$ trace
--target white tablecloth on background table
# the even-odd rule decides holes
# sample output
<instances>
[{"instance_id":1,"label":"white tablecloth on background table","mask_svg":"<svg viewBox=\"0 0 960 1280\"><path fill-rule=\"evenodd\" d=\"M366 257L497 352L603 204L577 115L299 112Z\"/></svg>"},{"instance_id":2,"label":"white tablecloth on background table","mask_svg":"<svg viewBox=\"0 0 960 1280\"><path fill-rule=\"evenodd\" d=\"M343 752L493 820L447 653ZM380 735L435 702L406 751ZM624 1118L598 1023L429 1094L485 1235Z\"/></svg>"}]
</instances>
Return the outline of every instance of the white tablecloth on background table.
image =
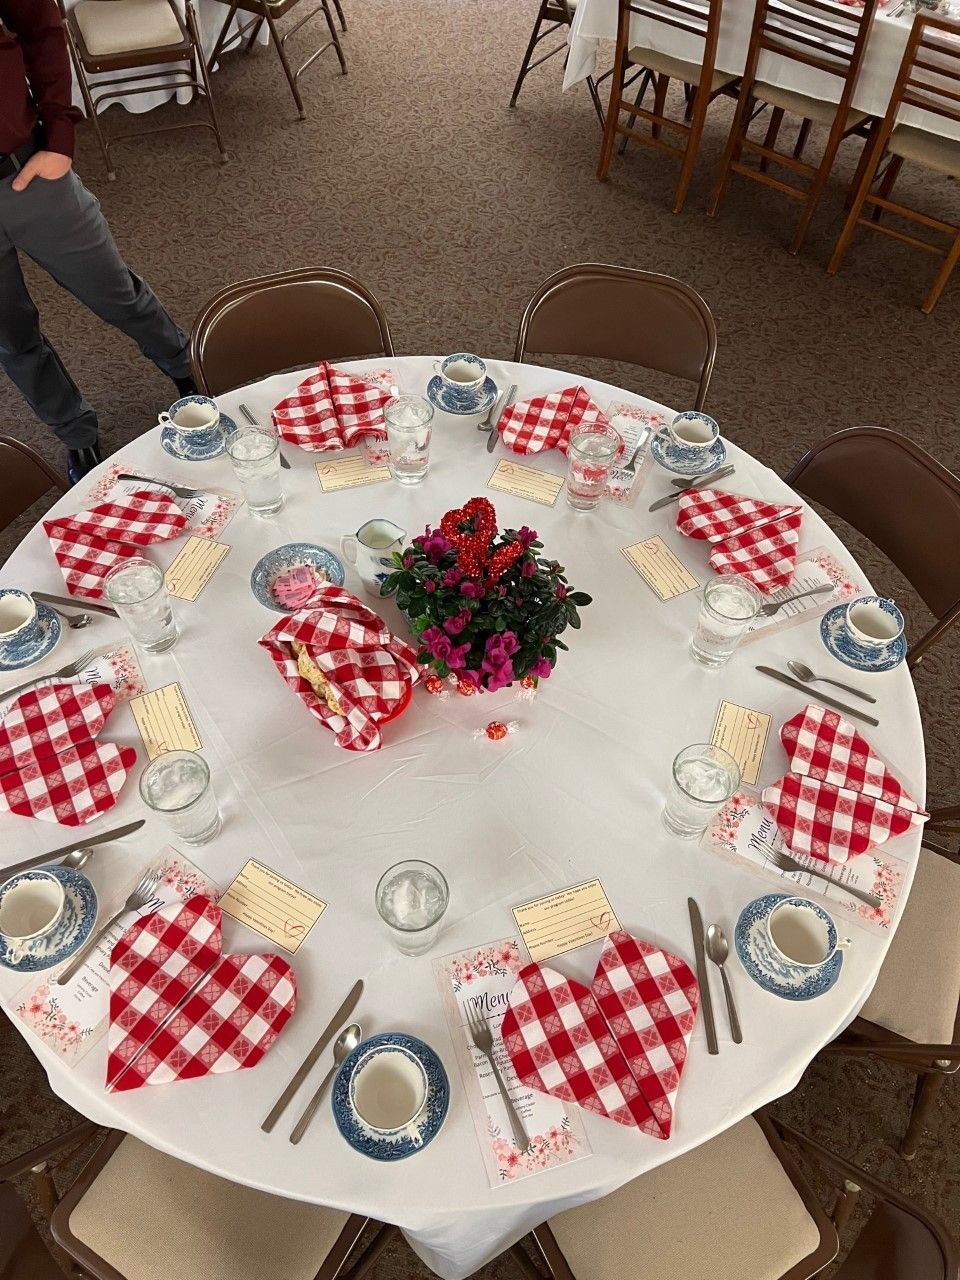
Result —
<instances>
[{"instance_id":1,"label":"white tablecloth on background table","mask_svg":"<svg viewBox=\"0 0 960 1280\"><path fill-rule=\"evenodd\" d=\"M877 118L885 115L915 15L906 12L894 19L880 10L873 21L852 106ZM562 88L567 89L594 72L599 40L616 40L619 0L579 0L569 35L570 50ZM758 65L758 79L826 101L838 102L841 94L841 79L814 68L769 52L762 53ZM716 58L716 69L739 76L744 72L755 8L755 0L724 0ZM669 25L635 15L631 23L631 42L700 64L703 54L703 40ZM960 139L960 122L910 107L901 109L900 120L946 137Z\"/></svg>"},{"instance_id":2,"label":"white tablecloth on background table","mask_svg":"<svg viewBox=\"0 0 960 1280\"><path fill-rule=\"evenodd\" d=\"M561 495L553 509L485 489L503 446L490 456L473 420L436 416L431 474L415 489L386 483L323 495L313 465L320 456L287 445L286 506L275 518L256 518L242 508L220 536L232 548L197 603L174 602L183 635L171 653L142 658L149 687L182 681L226 817L221 837L189 855L224 888L249 857L257 857L327 901L329 908L294 959L300 993L297 1013L266 1059L252 1071L109 1096L103 1090L104 1045L69 1069L22 1028L57 1093L80 1112L216 1174L285 1196L341 1207L400 1225L425 1262L447 1280L465 1277L548 1215L605 1193L710 1138L795 1085L810 1059L854 1017L876 979L888 939L857 928L837 985L820 999L795 1005L765 993L731 960L745 1043L731 1044L718 984L712 982L722 1052L710 1058L699 1018L680 1089L673 1136L663 1143L585 1112L592 1156L514 1183L489 1189L432 971L433 958L514 933L511 906L599 875L624 927L693 961L686 897L696 896L706 919L733 928L743 904L775 885L666 834L659 817L672 757L682 746L708 738L721 696L774 715L761 786L782 773L786 761L775 732L806 700L756 673L755 663L800 658L821 672L842 670L821 646L815 621L752 644L719 673L696 666L686 652L698 607L697 592L660 604L619 550L656 532L705 580L708 546L676 534L673 507L650 514L646 508L667 488L666 475L654 470L636 504L576 514ZM475 494L492 499L501 525L537 527L548 551L566 564L571 582L594 597L555 672L532 703L516 701L514 691L442 701L418 691L409 710L385 730L385 749L365 756L343 752L282 682L257 640L277 619L249 591L250 570L265 550L299 539L337 548L340 536L374 516L387 516L413 535ZM286 1141L304 1092L269 1137L259 1123L357 976L367 984L357 1015L366 1034L398 1029L425 1038L443 1058L453 1086L449 1118L430 1148L399 1165L373 1163L342 1142L327 1104L299 1147ZM374 886L385 867L406 857L423 857L444 869L452 890L446 925L431 957L400 956L383 933L374 907ZM925 790L922 730L910 675L902 668L870 678L881 726L868 735L919 799ZM229 461L177 464L163 452L154 429L111 458L161 477L234 488ZM166 829L153 817L137 836L97 854L88 868L102 895L166 843ZM63 593L63 581L41 529L35 528L0 572L0 583ZM517 381L520 399L582 381L599 404L640 398L550 369L492 361L489 370L500 385ZM53 825L1 815L0 844L6 864L62 843L69 833ZM220 399L234 417L241 399L263 420L300 378L286 373ZM779 501L790 494L776 474L733 446L736 488ZM51 671L90 644L122 639L120 623L98 618L94 628L66 635L44 666ZM428 357L389 360L401 389L421 392L434 368ZM852 562L829 528L808 508L800 548L824 547ZM100 831L144 814L133 777L115 810L92 825ZM471 735L493 718L520 720L520 731L497 744ZM561 958L563 971L590 981L597 946ZM131 713L123 706L110 718L110 739L139 744ZM263 939L225 920L225 947L264 950ZM8 1008L23 978L0 973L0 998ZM920 838L915 833L896 842L912 871ZM60 500L54 511L75 512L88 492L86 486ZM539 468L563 473L565 459L557 451L533 460ZM149 549L164 567L180 550L177 541ZM396 630L404 628L391 600L381 610Z\"/></svg>"}]
</instances>

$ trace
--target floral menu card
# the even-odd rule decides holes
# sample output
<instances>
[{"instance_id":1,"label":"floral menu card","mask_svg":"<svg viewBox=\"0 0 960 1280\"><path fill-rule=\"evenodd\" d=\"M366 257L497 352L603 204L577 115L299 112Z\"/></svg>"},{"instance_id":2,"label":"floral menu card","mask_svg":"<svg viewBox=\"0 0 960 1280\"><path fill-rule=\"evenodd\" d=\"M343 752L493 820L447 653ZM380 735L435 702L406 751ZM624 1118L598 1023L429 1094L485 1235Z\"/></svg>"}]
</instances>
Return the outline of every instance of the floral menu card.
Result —
<instances>
[{"instance_id":1,"label":"floral menu card","mask_svg":"<svg viewBox=\"0 0 960 1280\"><path fill-rule=\"evenodd\" d=\"M500 1038L499 1030L518 971L528 962L518 938L507 939L435 960L434 967L461 1075L473 1118L489 1185L498 1186L585 1156L591 1151L576 1108L567 1109L562 1102L521 1084ZM530 1142L523 1152L515 1142L499 1089L487 1059L473 1046L467 1026L468 1009L477 1011L494 1031L494 1053L507 1090L516 1107Z\"/></svg>"},{"instance_id":2,"label":"floral menu card","mask_svg":"<svg viewBox=\"0 0 960 1280\"><path fill-rule=\"evenodd\" d=\"M59 987L52 980L64 965L31 976L29 981L13 1000L14 1012L40 1039L69 1065L75 1065L106 1032L108 1019L110 957L114 944L133 921L127 912L106 934L71 981ZM201 894L216 901L219 890L207 876L169 845L151 863L160 873L160 883L153 899L137 915L143 916L165 905ZM113 896L101 895L98 918L103 920L119 908L147 869L139 866L131 875L127 883L117 886Z\"/></svg>"},{"instance_id":3,"label":"floral menu card","mask_svg":"<svg viewBox=\"0 0 960 1280\"><path fill-rule=\"evenodd\" d=\"M200 537L215 538L221 533L242 503L240 495L228 491L198 490L197 494L188 498L175 498L187 517L187 533ZM98 481L89 496L89 503L102 502L111 497L128 494L141 490L168 492L162 482L166 477L162 475L158 478L145 477L143 482L117 479L120 473L136 475L143 474L135 468L113 465ZM170 483L193 483L189 481L171 480Z\"/></svg>"},{"instance_id":4,"label":"floral menu card","mask_svg":"<svg viewBox=\"0 0 960 1280\"><path fill-rule=\"evenodd\" d=\"M831 585L834 590L791 602L770 617L759 616L750 626L742 643L746 643L760 636L791 627L812 617L820 616L829 609L862 593L865 589L834 556L822 547L802 554L798 559L792 580L788 585L769 594L765 601L769 603L792 596L815 587Z\"/></svg>"},{"instance_id":5,"label":"floral menu card","mask_svg":"<svg viewBox=\"0 0 960 1280\"><path fill-rule=\"evenodd\" d=\"M606 496L623 503L628 501L640 492L653 465L649 446L654 434L665 425L665 417L661 412L622 402L611 402L605 412L606 419L620 435L624 442L624 449L620 460L623 465L613 468L605 490ZM625 469L639 444L641 448L632 474Z\"/></svg>"},{"instance_id":6,"label":"floral menu card","mask_svg":"<svg viewBox=\"0 0 960 1280\"><path fill-rule=\"evenodd\" d=\"M37 681L37 686L53 683L71 683L82 685L109 684L118 697L118 701L126 701L143 693L146 687L138 661L132 646L122 645L112 649L106 647L94 653L86 667L72 680L68 681L50 676ZM4 699L0 694L0 718L6 713L15 698Z\"/></svg>"}]
</instances>

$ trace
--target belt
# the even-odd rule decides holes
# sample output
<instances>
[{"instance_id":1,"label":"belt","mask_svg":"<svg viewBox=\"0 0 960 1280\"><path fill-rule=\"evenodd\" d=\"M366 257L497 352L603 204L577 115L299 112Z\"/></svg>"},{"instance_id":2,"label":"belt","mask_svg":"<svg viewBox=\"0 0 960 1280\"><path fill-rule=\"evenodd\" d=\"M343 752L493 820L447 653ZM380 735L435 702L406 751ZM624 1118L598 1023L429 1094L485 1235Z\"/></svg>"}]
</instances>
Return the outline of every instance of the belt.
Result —
<instances>
[{"instance_id":1,"label":"belt","mask_svg":"<svg viewBox=\"0 0 960 1280\"><path fill-rule=\"evenodd\" d=\"M42 138L37 130L29 140L14 152L0 156L0 180L4 180L19 172L26 163L42 146Z\"/></svg>"}]
</instances>

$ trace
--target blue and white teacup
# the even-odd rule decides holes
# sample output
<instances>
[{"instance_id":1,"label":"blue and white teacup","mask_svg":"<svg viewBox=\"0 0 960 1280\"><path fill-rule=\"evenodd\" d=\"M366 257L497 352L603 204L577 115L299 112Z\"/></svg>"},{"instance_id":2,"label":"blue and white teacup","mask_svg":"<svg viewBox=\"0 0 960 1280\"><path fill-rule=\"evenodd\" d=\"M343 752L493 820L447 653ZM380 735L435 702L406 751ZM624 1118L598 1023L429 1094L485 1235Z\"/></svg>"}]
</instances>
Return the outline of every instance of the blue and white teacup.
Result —
<instances>
[{"instance_id":1,"label":"blue and white teacup","mask_svg":"<svg viewBox=\"0 0 960 1280\"><path fill-rule=\"evenodd\" d=\"M486 365L478 356L462 352L452 354L440 361L435 361L434 367L441 379L441 398L451 409L461 412L480 407L483 400L486 375Z\"/></svg>"},{"instance_id":2,"label":"blue and white teacup","mask_svg":"<svg viewBox=\"0 0 960 1280\"><path fill-rule=\"evenodd\" d=\"M905 622L903 614L892 600L876 596L862 596L848 603L844 616L846 627L852 639L862 648L877 650L887 647L898 639L903 634Z\"/></svg>"},{"instance_id":3,"label":"blue and white teacup","mask_svg":"<svg viewBox=\"0 0 960 1280\"><path fill-rule=\"evenodd\" d=\"M719 424L711 417L699 411L685 411L677 414L667 426L667 432L671 442L671 455L678 460L694 462L701 457L705 457L720 436Z\"/></svg>"},{"instance_id":4,"label":"blue and white teacup","mask_svg":"<svg viewBox=\"0 0 960 1280\"><path fill-rule=\"evenodd\" d=\"M182 398L173 403L168 410L159 414L159 424L172 428L177 438L176 443L178 448L187 453L195 452L203 453L214 450L222 441L224 435L219 408L213 399L200 395L191 395Z\"/></svg>"},{"instance_id":5,"label":"blue and white teacup","mask_svg":"<svg viewBox=\"0 0 960 1280\"><path fill-rule=\"evenodd\" d=\"M63 885L57 877L47 870L33 869L12 877L0 886L0 936L6 948L6 958L9 963L18 964L25 956L41 954L46 940L59 921L64 911L65 897Z\"/></svg>"},{"instance_id":6,"label":"blue and white teacup","mask_svg":"<svg viewBox=\"0 0 960 1280\"><path fill-rule=\"evenodd\" d=\"M348 1094L351 1109L362 1130L386 1140L408 1138L418 1147L423 1143L422 1127L425 1117L429 1081L423 1065L412 1052L400 1045L382 1045L373 1048L358 1060L351 1076Z\"/></svg>"},{"instance_id":7,"label":"blue and white teacup","mask_svg":"<svg viewBox=\"0 0 960 1280\"><path fill-rule=\"evenodd\" d=\"M776 956L787 966L805 969L822 968L838 951L850 947L850 938L839 938L836 925L831 916L820 905L801 897L790 897L782 900L773 907L766 919L767 938Z\"/></svg>"},{"instance_id":8,"label":"blue and white teacup","mask_svg":"<svg viewBox=\"0 0 960 1280\"><path fill-rule=\"evenodd\" d=\"M4 664L15 665L27 659L43 641L43 630L36 604L28 593L15 588L0 588L0 659Z\"/></svg>"}]
</instances>

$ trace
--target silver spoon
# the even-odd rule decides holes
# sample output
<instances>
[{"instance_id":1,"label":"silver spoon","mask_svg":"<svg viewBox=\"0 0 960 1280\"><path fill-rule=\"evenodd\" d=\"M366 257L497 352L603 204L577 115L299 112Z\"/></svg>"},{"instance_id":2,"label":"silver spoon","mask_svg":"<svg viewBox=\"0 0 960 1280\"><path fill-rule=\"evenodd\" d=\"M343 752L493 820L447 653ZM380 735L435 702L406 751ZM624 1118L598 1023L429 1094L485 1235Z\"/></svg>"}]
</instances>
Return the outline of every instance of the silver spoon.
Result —
<instances>
[{"instance_id":1,"label":"silver spoon","mask_svg":"<svg viewBox=\"0 0 960 1280\"><path fill-rule=\"evenodd\" d=\"M806 683L815 682L824 682L841 689L870 703L876 703L876 698L854 687L834 679L815 675L809 666L796 660L788 660L787 665L792 674L798 679Z\"/></svg>"},{"instance_id":2,"label":"silver spoon","mask_svg":"<svg viewBox=\"0 0 960 1280\"><path fill-rule=\"evenodd\" d=\"M339 1035L333 1046L334 1063L302 1113L291 1133L289 1141L293 1144L298 1144L319 1107L321 1101L328 1085L347 1055L361 1043L362 1033L360 1024L354 1023L347 1026Z\"/></svg>"},{"instance_id":3,"label":"silver spoon","mask_svg":"<svg viewBox=\"0 0 960 1280\"><path fill-rule=\"evenodd\" d=\"M50 609L68 624L69 629L81 629L87 626L91 623L92 619L88 613L84 612L77 614L69 614L64 612L52 604L46 603L46 607Z\"/></svg>"},{"instance_id":4,"label":"silver spoon","mask_svg":"<svg viewBox=\"0 0 960 1280\"><path fill-rule=\"evenodd\" d=\"M728 955L728 942L722 929L718 925L712 924L707 929L706 947L709 958L719 968L722 979L733 1043L741 1043L743 1038L730 984L724 965Z\"/></svg>"}]
</instances>

